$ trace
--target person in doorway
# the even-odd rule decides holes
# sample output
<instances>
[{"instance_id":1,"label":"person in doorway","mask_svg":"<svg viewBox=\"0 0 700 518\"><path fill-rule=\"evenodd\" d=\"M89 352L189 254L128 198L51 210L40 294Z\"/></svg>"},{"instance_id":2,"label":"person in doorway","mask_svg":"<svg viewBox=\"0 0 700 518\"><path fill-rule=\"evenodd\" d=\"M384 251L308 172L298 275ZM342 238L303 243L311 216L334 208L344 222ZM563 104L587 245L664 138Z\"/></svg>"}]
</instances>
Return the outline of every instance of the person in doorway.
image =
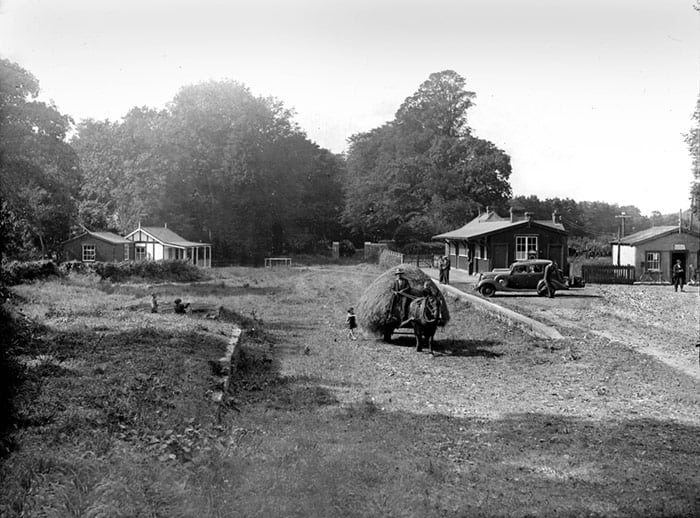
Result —
<instances>
[{"instance_id":1,"label":"person in doorway","mask_svg":"<svg viewBox=\"0 0 700 518\"><path fill-rule=\"evenodd\" d=\"M672 281L674 289L677 293L679 286L682 293L685 280L685 274L683 266L681 260L677 259L673 267L672 274Z\"/></svg>"},{"instance_id":2,"label":"person in doorway","mask_svg":"<svg viewBox=\"0 0 700 518\"><path fill-rule=\"evenodd\" d=\"M356 316L354 312L354 308L350 307L347 312L346 319L346 325L348 330L347 337L352 340L356 340L357 338L354 333L354 329L358 327L357 326Z\"/></svg>"}]
</instances>

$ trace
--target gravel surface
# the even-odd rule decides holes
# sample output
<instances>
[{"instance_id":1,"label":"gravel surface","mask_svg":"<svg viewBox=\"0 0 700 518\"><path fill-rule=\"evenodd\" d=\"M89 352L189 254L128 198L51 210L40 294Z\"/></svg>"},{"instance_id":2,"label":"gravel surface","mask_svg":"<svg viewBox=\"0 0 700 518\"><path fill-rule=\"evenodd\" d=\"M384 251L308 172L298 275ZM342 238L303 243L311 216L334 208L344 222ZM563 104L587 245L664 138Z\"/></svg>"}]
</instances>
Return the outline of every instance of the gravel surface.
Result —
<instances>
[{"instance_id":1,"label":"gravel surface","mask_svg":"<svg viewBox=\"0 0 700 518\"><path fill-rule=\"evenodd\" d=\"M696 346L700 341L700 294L697 286L687 286L683 292L675 292L671 286L645 285L590 285L585 288L559 292L554 299L543 298L532 294L498 294L489 300L556 327L565 336L578 336L595 335L627 346L655 357L676 369L700 380L699 352ZM474 293L469 285L457 285L462 290Z\"/></svg>"}]
</instances>

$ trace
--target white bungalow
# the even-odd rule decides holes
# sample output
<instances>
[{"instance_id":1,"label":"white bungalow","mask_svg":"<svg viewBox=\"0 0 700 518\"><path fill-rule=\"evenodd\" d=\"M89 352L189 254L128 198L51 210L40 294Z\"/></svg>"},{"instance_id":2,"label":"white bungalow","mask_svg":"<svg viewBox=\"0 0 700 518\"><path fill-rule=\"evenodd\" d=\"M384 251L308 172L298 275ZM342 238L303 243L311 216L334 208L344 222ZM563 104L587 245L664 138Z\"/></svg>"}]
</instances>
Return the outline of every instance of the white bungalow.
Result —
<instances>
[{"instance_id":1,"label":"white bungalow","mask_svg":"<svg viewBox=\"0 0 700 518\"><path fill-rule=\"evenodd\" d=\"M134 257L136 261L151 260L186 260L195 265L203 267L211 267L211 243L189 242L166 227L139 227L128 235L124 238L134 243Z\"/></svg>"}]
</instances>

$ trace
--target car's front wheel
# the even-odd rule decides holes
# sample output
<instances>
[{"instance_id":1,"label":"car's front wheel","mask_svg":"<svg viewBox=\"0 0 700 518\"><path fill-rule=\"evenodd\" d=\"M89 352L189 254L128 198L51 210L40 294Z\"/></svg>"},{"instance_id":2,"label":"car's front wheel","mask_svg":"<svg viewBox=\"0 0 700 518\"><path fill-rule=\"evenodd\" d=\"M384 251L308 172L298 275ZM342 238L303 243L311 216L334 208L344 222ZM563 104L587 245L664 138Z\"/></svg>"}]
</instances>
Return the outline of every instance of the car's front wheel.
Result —
<instances>
[{"instance_id":1,"label":"car's front wheel","mask_svg":"<svg viewBox=\"0 0 700 518\"><path fill-rule=\"evenodd\" d=\"M483 296L487 297L491 297L495 294L495 289L492 285L486 284L480 288L480 292Z\"/></svg>"}]
</instances>

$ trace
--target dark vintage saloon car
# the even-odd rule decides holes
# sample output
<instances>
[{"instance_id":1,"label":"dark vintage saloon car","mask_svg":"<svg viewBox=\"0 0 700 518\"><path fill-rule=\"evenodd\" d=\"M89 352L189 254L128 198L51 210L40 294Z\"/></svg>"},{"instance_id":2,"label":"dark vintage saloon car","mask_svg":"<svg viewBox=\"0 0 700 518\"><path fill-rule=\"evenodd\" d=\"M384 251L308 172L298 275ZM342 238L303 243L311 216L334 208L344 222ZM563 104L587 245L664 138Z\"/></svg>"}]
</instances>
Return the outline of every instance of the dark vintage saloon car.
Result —
<instances>
[{"instance_id":1,"label":"dark vintage saloon car","mask_svg":"<svg viewBox=\"0 0 700 518\"><path fill-rule=\"evenodd\" d=\"M549 260L525 260L512 263L508 269L498 269L481 274L475 288L484 296L491 297L497 292L530 292L535 291L542 296L546 295L546 289L544 281L544 271L546 266L553 262ZM568 290L569 286L559 269L552 280L554 290Z\"/></svg>"}]
</instances>

